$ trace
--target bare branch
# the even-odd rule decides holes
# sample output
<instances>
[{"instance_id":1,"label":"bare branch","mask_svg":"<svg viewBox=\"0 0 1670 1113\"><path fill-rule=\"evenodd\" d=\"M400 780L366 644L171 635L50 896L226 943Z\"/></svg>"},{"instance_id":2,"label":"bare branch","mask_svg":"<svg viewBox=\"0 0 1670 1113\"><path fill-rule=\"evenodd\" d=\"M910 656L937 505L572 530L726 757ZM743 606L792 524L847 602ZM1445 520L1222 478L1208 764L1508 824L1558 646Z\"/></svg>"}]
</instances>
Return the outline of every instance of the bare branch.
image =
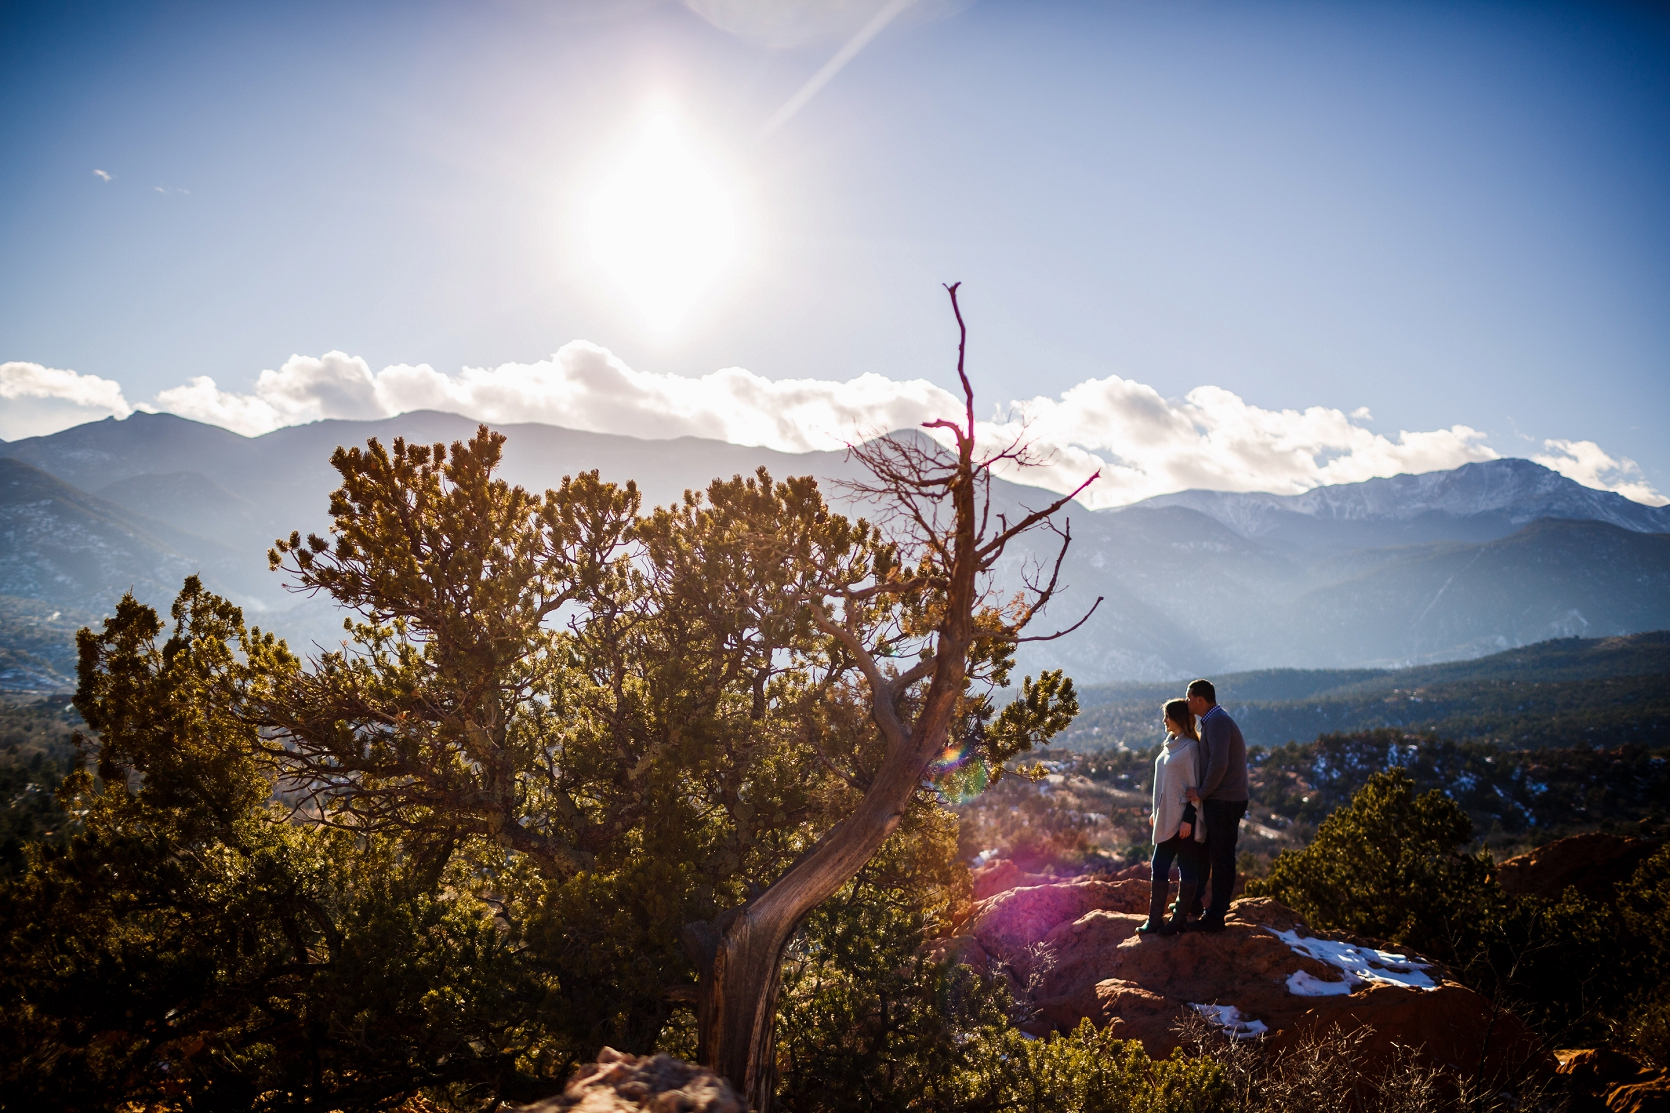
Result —
<instances>
[{"instance_id":1,"label":"bare branch","mask_svg":"<svg viewBox=\"0 0 1670 1113\"><path fill-rule=\"evenodd\" d=\"M1018 535L1027 531L1033 526L1051 517L1057 511L1072 501L1099 477L1099 471L1092 475L1072 491L1058 499L1042 510L1031 512L1015 526L1006 528L994 538L982 546L979 551L983 562L988 555L1000 554L1008 542Z\"/></svg>"},{"instance_id":2,"label":"bare branch","mask_svg":"<svg viewBox=\"0 0 1670 1113\"><path fill-rule=\"evenodd\" d=\"M958 376L964 392L967 424L966 436L971 444L974 440L975 432L974 396L971 384L965 369L967 330L960 308L958 297L960 281L946 285L959 328L959 338L957 368Z\"/></svg>"},{"instance_id":3,"label":"bare branch","mask_svg":"<svg viewBox=\"0 0 1670 1113\"><path fill-rule=\"evenodd\" d=\"M1009 639L1016 644L1053 641L1075 631L1084 625L1095 612L1104 598L1099 596L1090 609L1073 625L1067 628L1049 635L1020 637Z\"/></svg>"}]
</instances>

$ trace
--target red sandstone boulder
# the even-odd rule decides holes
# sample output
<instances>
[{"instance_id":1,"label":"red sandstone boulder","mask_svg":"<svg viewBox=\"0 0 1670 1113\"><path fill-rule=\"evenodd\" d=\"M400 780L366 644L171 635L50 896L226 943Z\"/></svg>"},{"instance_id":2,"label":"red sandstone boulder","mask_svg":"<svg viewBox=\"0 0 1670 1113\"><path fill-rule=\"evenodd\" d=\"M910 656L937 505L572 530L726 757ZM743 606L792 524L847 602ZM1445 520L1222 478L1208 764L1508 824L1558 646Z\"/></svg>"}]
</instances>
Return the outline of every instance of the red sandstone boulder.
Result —
<instances>
[{"instance_id":1,"label":"red sandstone boulder","mask_svg":"<svg viewBox=\"0 0 1670 1113\"><path fill-rule=\"evenodd\" d=\"M1558 1063L1556 1073L1566 1077L1575 1085L1583 1089L1597 1091L1617 1083L1636 1080L1646 1072L1645 1068L1630 1056L1611 1048L1561 1050L1554 1053Z\"/></svg>"},{"instance_id":2,"label":"red sandstone boulder","mask_svg":"<svg viewBox=\"0 0 1670 1113\"><path fill-rule=\"evenodd\" d=\"M1136 881L1109 882L1082 878L1069 882L1011 889L980 902L965 930L977 940L987 953L1023 971L1030 970L1026 952L1060 924L1070 922L1094 910L1129 912L1141 910L1145 915L1149 901L1149 883Z\"/></svg>"},{"instance_id":3,"label":"red sandstone boulder","mask_svg":"<svg viewBox=\"0 0 1670 1113\"><path fill-rule=\"evenodd\" d=\"M971 870L974 901L982 901L1011 889L1057 883L1061 879L1048 875L1024 873L1013 860L1000 859Z\"/></svg>"},{"instance_id":4,"label":"red sandstone boulder","mask_svg":"<svg viewBox=\"0 0 1670 1113\"><path fill-rule=\"evenodd\" d=\"M1040 1026L1068 1032L1084 1018L1143 1044L1150 1055L1165 1056L1178 1044L1176 1024L1191 1009L1238 1037L1269 1035L1278 1047L1319 1026L1373 1029L1364 1046L1371 1059L1390 1055L1395 1044L1418 1048L1427 1062L1472 1073L1483 1063L1488 1073L1554 1068L1526 1026L1466 988L1447 980L1442 966L1374 941L1309 929L1291 910L1267 898L1236 900L1223 933L1188 933L1166 938L1136 933L1148 906L1148 883L1129 879L1121 882L1083 882L1015 889L981 903L967 930L979 946L978 959L1005 964L1018 994L1029 996ZM959 944L972 960L976 953L970 944Z\"/></svg>"},{"instance_id":5,"label":"red sandstone boulder","mask_svg":"<svg viewBox=\"0 0 1670 1113\"><path fill-rule=\"evenodd\" d=\"M990 963L989 957L980 942L971 935L958 935L937 940L929 944L927 950L928 956L934 963L948 963L968 966L981 971L987 970Z\"/></svg>"},{"instance_id":6,"label":"red sandstone boulder","mask_svg":"<svg viewBox=\"0 0 1670 1113\"><path fill-rule=\"evenodd\" d=\"M1645 1067L1629 1056L1614 1050L1603 1048L1559 1051L1554 1053L1558 1061L1557 1073L1570 1081L1575 1110L1595 1110L1603 1108L1611 1113L1657 1113L1670 1110L1670 1072Z\"/></svg>"},{"instance_id":7,"label":"red sandstone boulder","mask_svg":"<svg viewBox=\"0 0 1670 1113\"><path fill-rule=\"evenodd\" d=\"M1629 838L1600 833L1587 833L1555 841L1526 854L1505 860L1497 866L1498 879L1504 890L1515 895L1556 898L1569 886L1576 888L1581 895L1594 899L1608 899L1615 894L1618 886L1629 881L1638 866L1663 844L1660 840Z\"/></svg>"},{"instance_id":8,"label":"red sandstone boulder","mask_svg":"<svg viewBox=\"0 0 1670 1113\"><path fill-rule=\"evenodd\" d=\"M730 1113L747 1113L748 1106L726 1081L708 1070L664 1054L637 1057L605 1047L592 1067L580 1069L560 1095L523 1108L523 1113Z\"/></svg>"}]
</instances>

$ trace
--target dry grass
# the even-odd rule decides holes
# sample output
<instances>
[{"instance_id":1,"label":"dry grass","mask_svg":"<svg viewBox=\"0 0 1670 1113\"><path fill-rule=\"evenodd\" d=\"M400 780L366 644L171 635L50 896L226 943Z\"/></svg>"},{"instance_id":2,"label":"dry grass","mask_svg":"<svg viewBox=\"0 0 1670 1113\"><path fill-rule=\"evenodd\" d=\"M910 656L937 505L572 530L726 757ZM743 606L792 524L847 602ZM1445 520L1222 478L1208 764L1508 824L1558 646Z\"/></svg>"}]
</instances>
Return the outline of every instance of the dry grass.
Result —
<instances>
[{"instance_id":1,"label":"dry grass","mask_svg":"<svg viewBox=\"0 0 1670 1113\"><path fill-rule=\"evenodd\" d=\"M1272 1050L1265 1039L1233 1039L1203 1017L1191 1013L1177 1028L1188 1054L1214 1058L1224 1070L1232 1090L1234 1113L1318 1113L1348 1110L1369 1113L1561 1113L1565 1101L1529 1078L1507 1087L1485 1085L1424 1064L1412 1048L1396 1046L1390 1062L1372 1063L1363 1046L1372 1030L1314 1029L1280 1050Z\"/></svg>"}]
</instances>

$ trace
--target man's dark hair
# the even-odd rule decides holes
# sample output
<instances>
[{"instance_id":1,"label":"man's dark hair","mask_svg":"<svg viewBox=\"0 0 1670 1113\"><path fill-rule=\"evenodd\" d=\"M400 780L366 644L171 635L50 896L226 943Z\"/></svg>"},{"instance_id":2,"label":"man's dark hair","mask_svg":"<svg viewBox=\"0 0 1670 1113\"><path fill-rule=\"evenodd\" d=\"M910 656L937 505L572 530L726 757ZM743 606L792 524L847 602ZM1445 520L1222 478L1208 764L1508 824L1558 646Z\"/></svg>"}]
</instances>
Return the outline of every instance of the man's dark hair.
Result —
<instances>
[{"instance_id":1,"label":"man's dark hair","mask_svg":"<svg viewBox=\"0 0 1670 1113\"><path fill-rule=\"evenodd\" d=\"M1216 704L1215 687L1210 681L1203 679L1196 679L1187 686L1187 696L1200 696L1212 703Z\"/></svg>"}]
</instances>

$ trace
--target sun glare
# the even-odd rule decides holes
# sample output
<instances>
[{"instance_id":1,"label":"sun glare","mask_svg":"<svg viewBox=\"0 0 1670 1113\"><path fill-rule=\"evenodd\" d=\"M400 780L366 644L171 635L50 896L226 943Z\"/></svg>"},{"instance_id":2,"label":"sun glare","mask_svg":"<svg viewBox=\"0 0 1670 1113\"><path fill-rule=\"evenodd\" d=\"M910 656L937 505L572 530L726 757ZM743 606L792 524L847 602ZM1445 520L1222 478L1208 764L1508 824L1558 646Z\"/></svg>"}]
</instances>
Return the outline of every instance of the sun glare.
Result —
<instances>
[{"instance_id":1,"label":"sun glare","mask_svg":"<svg viewBox=\"0 0 1670 1113\"><path fill-rule=\"evenodd\" d=\"M668 111L649 113L637 132L599 178L584 213L585 233L593 258L652 329L663 332L679 327L699 301L705 300L734 265L739 255L741 234L735 186L725 179L712 159L703 157L686 128Z\"/></svg>"}]
</instances>

